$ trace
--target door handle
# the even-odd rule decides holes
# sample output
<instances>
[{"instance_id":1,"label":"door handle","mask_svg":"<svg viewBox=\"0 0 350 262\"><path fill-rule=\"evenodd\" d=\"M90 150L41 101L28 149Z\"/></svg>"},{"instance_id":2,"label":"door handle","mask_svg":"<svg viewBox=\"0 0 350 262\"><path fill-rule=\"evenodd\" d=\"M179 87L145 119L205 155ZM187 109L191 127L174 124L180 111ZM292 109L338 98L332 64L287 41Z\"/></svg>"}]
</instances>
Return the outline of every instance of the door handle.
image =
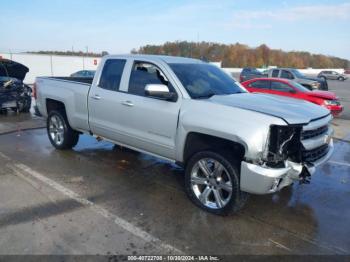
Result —
<instances>
[{"instance_id":1,"label":"door handle","mask_svg":"<svg viewBox=\"0 0 350 262\"><path fill-rule=\"evenodd\" d=\"M122 105L128 106L131 107L134 105L131 101L125 101L121 103L123 104Z\"/></svg>"},{"instance_id":2,"label":"door handle","mask_svg":"<svg viewBox=\"0 0 350 262\"><path fill-rule=\"evenodd\" d=\"M100 100L101 98L98 94L94 94L96 95L90 97L95 100Z\"/></svg>"}]
</instances>

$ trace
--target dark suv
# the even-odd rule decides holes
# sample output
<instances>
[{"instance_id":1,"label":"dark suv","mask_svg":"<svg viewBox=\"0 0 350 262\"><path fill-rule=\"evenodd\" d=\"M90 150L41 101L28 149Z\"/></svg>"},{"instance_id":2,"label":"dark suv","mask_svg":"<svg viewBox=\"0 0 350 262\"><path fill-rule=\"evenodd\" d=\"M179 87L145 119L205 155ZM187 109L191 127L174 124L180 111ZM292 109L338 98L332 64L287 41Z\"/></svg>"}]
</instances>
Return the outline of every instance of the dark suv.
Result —
<instances>
[{"instance_id":1,"label":"dark suv","mask_svg":"<svg viewBox=\"0 0 350 262\"><path fill-rule=\"evenodd\" d=\"M241 82L256 78L261 78L265 76L264 74L259 71L255 68L254 68L246 67L248 68L243 68L240 75L240 82Z\"/></svg>"}]
</instances>

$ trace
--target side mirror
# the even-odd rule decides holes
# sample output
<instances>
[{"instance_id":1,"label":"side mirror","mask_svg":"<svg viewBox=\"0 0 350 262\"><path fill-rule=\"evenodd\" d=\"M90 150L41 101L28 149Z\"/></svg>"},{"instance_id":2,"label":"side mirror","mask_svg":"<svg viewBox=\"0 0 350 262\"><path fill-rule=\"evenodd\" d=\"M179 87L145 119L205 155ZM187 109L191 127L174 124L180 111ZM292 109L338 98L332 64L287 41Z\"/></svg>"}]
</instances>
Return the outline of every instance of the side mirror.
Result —
<instances>
[{"instance_id":1,"label":"side mirror","mask_svg":"<svg viewBox=\"0 0 350 262\"><path fill-rule=\"evenodd\" d=\"M293 89L291 89L290 88L289 93L295 94L297 92Z\"/></svg>"},{"instance_id":2,"label":"side mirror","mask_svg":"<svg viewBox=\"0 0 350 262\"><path fill-rule=\"evenodd\" d=\"M176 98L176 93L172 92L170 92L168 87L166 85L160 84L147 84L145 88L145 92L146 96L153 97L170 101L174 101Z\"/></svg>"}]
</instances>

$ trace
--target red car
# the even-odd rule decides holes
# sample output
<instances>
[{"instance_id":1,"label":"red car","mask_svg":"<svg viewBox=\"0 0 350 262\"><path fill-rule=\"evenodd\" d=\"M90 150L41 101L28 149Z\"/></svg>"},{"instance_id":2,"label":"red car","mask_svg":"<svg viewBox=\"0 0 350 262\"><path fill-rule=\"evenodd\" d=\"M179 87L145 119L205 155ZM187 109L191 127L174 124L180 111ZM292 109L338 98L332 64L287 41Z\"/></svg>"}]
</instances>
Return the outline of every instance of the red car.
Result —
<instances>
[{"instance_id":1,"label":"red car","mask_svg":"<svg viewBox=\"0 0 350 262\"><path fill-rule=\"evenodd\" d=\"M258 79L253 79L240 83L250 92L254 92L271 94L285 96L293 98L306 100L313 103L323 106L329 109L334 116L338 116L343 111L343 107L336 96L333 92L325 91L311 91L303 86L293 81L285 79L275 78L256 78Z\"/></svg>"}]
</instances>

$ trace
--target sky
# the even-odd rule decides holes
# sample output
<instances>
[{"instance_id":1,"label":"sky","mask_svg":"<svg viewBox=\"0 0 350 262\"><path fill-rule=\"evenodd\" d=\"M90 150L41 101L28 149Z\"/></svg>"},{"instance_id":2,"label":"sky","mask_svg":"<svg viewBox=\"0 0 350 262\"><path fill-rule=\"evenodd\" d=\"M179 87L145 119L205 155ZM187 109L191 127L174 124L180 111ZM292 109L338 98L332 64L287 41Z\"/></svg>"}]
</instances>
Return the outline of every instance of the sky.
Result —
<instances>
[{"instance_id":1,"label":"sky","mask_svg":"<svg viewBox=\"0 0 350 262\"><path fill-rule=\"evenodd\" d=\"M238 42L254 47L264 43L270 47L287 51L296 50L335 56L350 59L350 0L295 0L291 1L253 0L133 0L126 1L112 0L10 0L0 0L0 52L15 52L49 50L87 50L97 52L107 51L113 54L129 53L133 49L148 44L161 44L167 41L206 41L229 44Z\"/></svg>"}]
</instances>

